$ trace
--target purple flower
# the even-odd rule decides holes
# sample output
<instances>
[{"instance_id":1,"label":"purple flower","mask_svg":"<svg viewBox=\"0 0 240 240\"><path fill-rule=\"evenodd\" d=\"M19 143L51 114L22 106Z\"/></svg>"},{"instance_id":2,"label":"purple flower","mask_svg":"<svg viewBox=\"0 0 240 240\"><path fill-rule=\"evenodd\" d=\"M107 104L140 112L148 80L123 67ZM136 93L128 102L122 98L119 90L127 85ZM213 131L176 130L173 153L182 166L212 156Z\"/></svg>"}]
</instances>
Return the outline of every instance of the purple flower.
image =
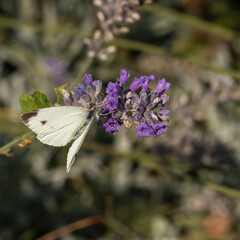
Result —
<instances>
[{"instance_id":1,"label":"purple flower","mask_svg":"<svg viewBox=\"0 0 240 240\"><path fill-rule=\"evenodd\" d=\"M164 133L165 131L163 126L165 125L162 124L153 124L151 125L153 129L153 135L158 136Z\"/></svg>"},{"instance_id":2,"label":"purple flower","mask_svg":"<svg viewBox=\"0 0 240 240\"><path fill-rule=\"evenodd\" d=\"M147 137L152 133L152 130L150 126L145 123L144 122L141 126L137 127L136 128L138 132L137 131L137 136L140 137L144 137L142 136Z\"/></svg>"},{"instance_id":3,"label":"purple flower","mask_svg":"<svg viewBox=\"0 0 240 240\"><path fill-rule=\"evenodd\" d=\"M116 132L118 132L118 127L120 126L119 122L115 119L113 118L109 118L111 119L108 119L107 123L103 124L104 127L106 127L106 131L111 133Z\"/></svg>"},{"instance_id":4,"label":"purple flower","mask_svg":"<svg viewBox=\"0 0 240 240\"><path fill-rule=\"evenodd\" d=\"M110 110L108 111L113 111L113 110L118 108L119 102L117 98L113 97L109 97L107 100L107 103L106 101L105 106Z\"/></svg>"},{"instance_id":5,"label":"purple flower","mask_svg":"<svg viewBox=\"0 0 240 240\"><path fill-rule=\"evenodd\" d=\"M147 90L149 86L150 81L155 79L156 78L152 75L148 76L141 76L140 78L136 78L136 76L133 82L130 86L130 88L132 91L136 91L139 87L142 87L142 89L144 92L147 91Z\"/></svg>"},{"instance_id":6,"label":"purple flower","mask_svg":"<svg viewBox=\"0 0 240 240\"><path fill-rule=\"evenodd\" d=\"M121 80L119 80L121 85L124 85L130 76L130 75L124 68L122 71L121 69L120 79Z\"/></svg>"},{"instance_id":7,"label":"purple flower","mask_svg":"<svg viewBox=\"0 0 240 240\"><path fill-rule=\"evenodd\" d=\"M163 115L167 115L169 112L169 110L162 109L159 113Z\"/></svg>"},{"instance_id":8,"label":"purple flower","mask_svg":"<svg viewBox=\"0 0 240 240\"><path fill-rule=\"evenodd\" d=\"M156 80L155 79L154 75L149 75L151 76L145 76L141 77L142 79L142 89L144 92L148 89L150 81L152 80Z\"/></svg>"},{"instance_id":9,"label":"purple flower","mask_svg":"<svg viewBox=\"0 0 240 240\"><path fill-rule=\"evenodd\" d=\"M86 74L84 78L85 82L87 85L91 85L93 81L91 74Z\"/></svg>"},{"instance_id":10,"label":"purple flower","mask_svg":"<svg viewBox=\"0 0 240 240\"><path fill-rule=\"evenodd\" d=\"M80 96L82 96L84 92L83 89L84 91L85 85L84 84L80 84L74 91L76 93Z\"/></svg>"},{"instance_id":11,"label":"purple flower","mask_svg":"<svg viewBox=\"0 0 240 240\"><path fill-rule=\"evenodd\" d=\"M131 91L136 91L141 85L141 79L140 78L136 78L135 76L135 78L131 85L130 86Z\"/></svg>"},{"instance_id":12,"label":"purple flower","mask_svg":"<svg viewBox=\"0 0 240 240\"><path fill-rule=\"evenodd\" d=\"M118 83L109 82L107 88L106 87L106 92L108 95L109 96L118 96L119 90L119 88Z\"/></svg>"},{"instance_id":13,"label":"purple flower","mask_svg":"<svg viewBox=\"0 0 240 240\"><path fill-rule=\"evenodd\" d=\"M153 135L158 136L163 135L161 134L165 133L165 128L170 126L171 125L157 124L153 124L151 125L153 129Z\"/></svg>"},{"instance_id":14,"label":"purple flower","mask_svg":"<svg viewBox=\"0 0 240 240\"><path fill-rule=\"evenodd\" d=\"M166 90L170 88L170 83L166 82L164 78L162 79L159 78L158 85L155 90L155 92L163 94Z\"/></svg>"}]
</instances>

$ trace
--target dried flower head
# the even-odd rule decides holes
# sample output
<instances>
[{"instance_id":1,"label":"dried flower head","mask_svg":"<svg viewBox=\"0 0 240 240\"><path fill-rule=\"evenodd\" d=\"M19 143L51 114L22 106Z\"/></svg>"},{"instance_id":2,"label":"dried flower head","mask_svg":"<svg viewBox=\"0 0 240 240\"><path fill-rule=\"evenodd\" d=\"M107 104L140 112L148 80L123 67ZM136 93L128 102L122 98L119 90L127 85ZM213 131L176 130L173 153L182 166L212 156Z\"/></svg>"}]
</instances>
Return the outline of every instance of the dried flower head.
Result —
<instances>
[{"instance_id":1,"label":"dried flower head","mask_svg":"<svg viewBox=\"0 0 240 240\"><path fill-rule=\"evenodd\" d=\"M96 30L92 39L85 39L85 43L87 44L88 48L88 57L97 58L101 60L106 60L109 54L115 51L117 49L113 46L106 46L106 42L113 39L115 37L125 33L129 32L128 24L132 24L140 19L140 15L136 11L136 7L137 7L146 3L151 3L151 0L94 0L93 3L98 8L97 15L98 20L100 29Z\"/></svg>"}]
</instances>

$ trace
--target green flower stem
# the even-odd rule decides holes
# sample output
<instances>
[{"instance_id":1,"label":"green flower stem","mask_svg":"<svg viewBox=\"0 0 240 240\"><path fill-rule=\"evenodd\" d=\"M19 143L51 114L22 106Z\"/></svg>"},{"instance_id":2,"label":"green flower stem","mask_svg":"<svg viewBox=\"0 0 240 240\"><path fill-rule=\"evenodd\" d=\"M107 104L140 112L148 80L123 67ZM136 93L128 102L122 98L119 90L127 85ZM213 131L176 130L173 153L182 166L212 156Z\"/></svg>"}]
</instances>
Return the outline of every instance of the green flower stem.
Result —
<instances>
[{"instance_id":1,"label":"green flower stem","mask_svg":"<svg viewBox=\"0 0 240 240\"><path fill-rule=\"evenodd\" d=\"M209 189L219 192L232 197L240 198L240 191L235 189L230 188L225 186L212 183L208 182L206 184L205 182L205 186Z\"/></svg>"},{"instance_id":2,"label":"green flower stem","mask_svg":"<svg viewBox=\"0 0 240 240\"><path fill-rule=\"evenodd\" d=\"M189 56L180 57L165 50L164 48L150 44L126 39L115 39L107 43L110 45L113 45L118 47L123 48L140 51L141 52L145 52L161 56L166 56L181 59L198 66L206 70L209 70L214 72L220 74L226 75L234 78L240 81L240 72L238 71L233 70L220 67L207 62L195 57Z\"/></svg>"},{"instance_id":3,"label":"green flower stem","mask_svg":"<svg viewBox=\"0 0 240 240\"><path fill-rule=\"evenodd\" d=\"M25 134L20 137L18 137L13 140L0 148L0 154L4 154L9 152L11 149L13 147L19 143L23 141L23 139L32 139L36 136L35 135L33 132L29 132Z\"/></svg>"},{"instance_id":4,"label":"green flower stem","mask_svg":"<svg viewBox=\"0 0 240 240\"><path fill-rule=\"evenodd\" d=\"M22 29L27 29L31 30L35 32L41 32L53 34L59 34L66 35L81 39L91 36L91 34L86 32L81 31L79 28L72 28L68 26L63 26L58 25L51 27L41 24L25 22L23 21L19 21L19 19L16 19L4 17L0 17L0 28L12 28L17 30Z\"/></svg>"},{"instance_id":5,"label":"green flower stem","mask_svg":"<svg viewBox=\"0 0 240 240\"><path fill-rule=\"evenodd\" d=\"M141 9L154 14L159 15L165 18L167 18L182 24L192 27L193 29L197 29L208 33L219 37L226 40L236 41L240 36L240 34L238 34L231 30L218 25L201 19L190 15L189 14L181 13L172 9L163 7L163 6L155 4L147 4L143 6L142 5Z\"/></svg>"}]
</instances>

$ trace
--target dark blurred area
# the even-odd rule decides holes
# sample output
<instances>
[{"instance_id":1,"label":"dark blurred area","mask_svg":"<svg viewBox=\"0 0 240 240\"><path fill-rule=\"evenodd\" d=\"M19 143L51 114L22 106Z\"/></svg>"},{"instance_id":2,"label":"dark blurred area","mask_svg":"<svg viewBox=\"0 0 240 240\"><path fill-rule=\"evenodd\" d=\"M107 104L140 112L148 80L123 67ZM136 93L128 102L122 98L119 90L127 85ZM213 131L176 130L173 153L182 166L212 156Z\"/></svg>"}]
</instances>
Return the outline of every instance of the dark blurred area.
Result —
<instances>
[{"instance_id":1,"label":"dark blurred area","mask_svg":"<svg viewBox=\"0 0 240 240\"><path fill-rule=\"evenodd\" d=\"M94 79L101 79L105 84L118 78L122 68L126 69L132 77L153 74L165 79L172 84L168 92L170 99L166 106L170 111L170 125L165 134L158 137L138 138L135 129L121 129L116 135L110 134L94 125L90 131L70 172L66 173L65 169L67 152L69 147L55 148L43 144L36 139L32 139L32 144L22 147L16 144L9 152L0 152L0 240L27 240L36 239L54 230L80 220L92 217L85 228L80 225L75 230L68 226L69 233L53 238L42 237L41 240L53 239L74 240L120 240L124 239L163 240L240 240L240 124L240 2L231 0L157 0L150 4L143 4L136 9L141 18L136 23L129 25L129 32L115 37L111 41L117 50L107 56L105 60L98 59L87 65L89 58L83 38L91 37L100 24L97 17L98 9L89 0L0 0L0 148L28 131L19 118L22 111L18 100L22 93L31 94L35 91L43 92L53 104L56 100L55 88L67 82L67 89L71 90L84 80L80 74L91 73ZM104 219L95 222L97 215ZM139 47L137 43L145 43ZM110 6L115 0L109 1Z\"/></svg>"}]
</instances>

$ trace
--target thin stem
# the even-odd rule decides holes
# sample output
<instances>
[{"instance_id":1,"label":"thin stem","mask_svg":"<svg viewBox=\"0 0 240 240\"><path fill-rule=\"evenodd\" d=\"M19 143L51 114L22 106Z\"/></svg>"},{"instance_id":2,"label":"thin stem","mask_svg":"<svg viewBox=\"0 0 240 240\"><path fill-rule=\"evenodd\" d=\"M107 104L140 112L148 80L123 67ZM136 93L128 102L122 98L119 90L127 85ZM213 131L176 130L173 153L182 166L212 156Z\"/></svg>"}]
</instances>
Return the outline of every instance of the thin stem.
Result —
<instances>
[{"instance_id":1,"label":"thin stem","mask_svg":"<svg viewBox=\"0 0 240 240\"><path fill-rule=\"evenodd\" d=\"M2 154L8 152L10 150L11 150L12 147L23 141L23 139L30 139L34 138L34 134L35 135L33 132L29 132L25 134L18 138L13 140L7 144L1 147L0 150L0 154Z\"/></svg>"},{"instance_id":2,"label":"thin stem","mask_svg":"<svg viewBox=\"0 0 240 240\"><path fill-rule=\"evenodd\" d=\"M89 217L69 224L59 228L44 235L36 239L37 240L53 240L68 234L75 231L82 229L95 224L103 222L102 221L102 217L98 216L92 216L94 217Z\"/></svg>"},{"instance_id":3,"label":"thin stem","mask_svg":"<svg viewBox=\"0 0 240 240\"><path fill-rule=\"evenodd\" d=\"M56 33L70 36L81 39L88 37L92 34L85 32L82 31L78 28L69 28L67 25L66 27L61 25L52 26L50 27L42 24L32 23L21 21L18 20L20 19L16 19L4 17L0 17L0 27L5 28L13 28L18 30L21 29L29 29L36 32L43 32L52 34L56 34Z\"/></svg>"},{"instance_id":4,"label":"thin stem","mask_svg":"<svg viewBox=\"0 0 240 240\"><path fill-rule=\"evenodd\" d=\"M118 47L125 48L138 51L150 53L156 55L162 56L166 56L181 59L205 69L221 74L229 76L234 78L240 81L240 72L238 71L233 70L224 68L217 66L205 61L201 60L198 58L190 56L186 56L182 57L176 55L168 52L163 48L162 47L150 44L126 39L113 39L115 40L109 42L108 44L110 45L114 45Z\"/></svg>"},{"instance_id":5,"label":"thin stem","mask_svg":"<svg viewBox=\"0 0 240 240\"><path fill-rule=\"evenodd\" d=\"M195 29L201 30L208 33L222 38L223 39L234 41L238 41L236 40L239 39L240 35L229 29L223 27L211 22L205 21L196 17L189 15L190 14L181 13L172 9L163 7L163 6L155 4L151 4L149 5L147 4L142 7L143 11L144 10L151 13L162 16L169 19L173 20L179 23L187 25Z\"/></svg>"},{"instance_id":6,"label":"thin stem","mask_svg":"<svg viewBox=\"0 0 240 240\"><path fill-rule=\"evenodd\" d=\"M237 190L224 186L213 183L208 182L204 185L208 188L213 190L224 194L227 195L238 198L240 198L240 191L238 190Z\"/></svg>"}]
</instances>

